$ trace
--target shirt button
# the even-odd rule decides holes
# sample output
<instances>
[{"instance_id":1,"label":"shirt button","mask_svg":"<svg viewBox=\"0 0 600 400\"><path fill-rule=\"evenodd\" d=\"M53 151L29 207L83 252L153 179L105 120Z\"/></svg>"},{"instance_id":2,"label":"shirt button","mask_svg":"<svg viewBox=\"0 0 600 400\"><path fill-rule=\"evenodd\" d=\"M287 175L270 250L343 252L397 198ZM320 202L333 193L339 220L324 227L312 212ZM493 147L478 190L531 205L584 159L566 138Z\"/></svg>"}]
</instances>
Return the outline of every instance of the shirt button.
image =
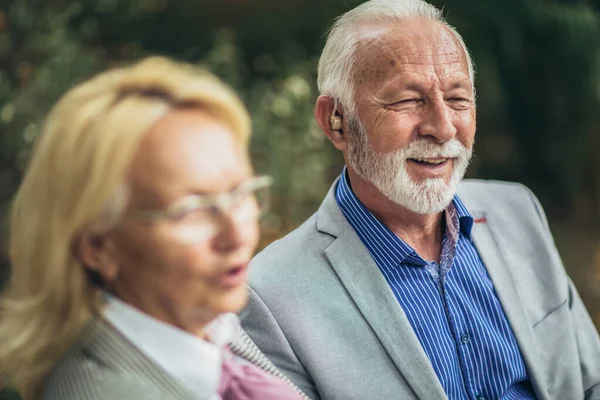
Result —
<instances>
[{"instance_id":1,"label":"shirt button","mask_svg":"<svg viewBox=\"0 0 600 400\"><path fill-rule=\"evenodd\" d=\"M478 400L484 400L484 397L480 394L479 394L475 396L475 399Z\"/></svg>"},{"instance_id":2,"label":"shirt button","mask_svg":"<svg viewBox=\"0 0 600 400\"><path fill-rule=\"evenodd\" d=\"M467 344L470 340L469 336L467 334L463 334L460 338L460 339L463 344ZM476 397L477 400L481 400L483 398ZM480 396L479 394L478 396Z\"/></svg>"}]
</instances>

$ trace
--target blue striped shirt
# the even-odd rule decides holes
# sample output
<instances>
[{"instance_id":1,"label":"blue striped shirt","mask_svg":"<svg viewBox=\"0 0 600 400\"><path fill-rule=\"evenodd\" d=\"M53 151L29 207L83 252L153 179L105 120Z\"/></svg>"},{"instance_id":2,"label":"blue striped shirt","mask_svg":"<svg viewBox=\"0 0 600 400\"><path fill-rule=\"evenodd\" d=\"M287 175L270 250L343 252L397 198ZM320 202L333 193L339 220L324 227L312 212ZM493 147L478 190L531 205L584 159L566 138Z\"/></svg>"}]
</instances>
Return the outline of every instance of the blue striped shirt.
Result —
<instances>
[{"instance_id":1,"label":"blue striped shirt","mask_svg":"<svg viewBox=\"0 0 600 400\"><path fill-rule=\"evenodd\" d=\"M343 213L365 245L386 279L407 317L449 399L535 399L522 356L488 274L471 239L471 231L474 221L457 195L445 212L446 226L439 263L422 259L413 249L369 212L353 193L345 169L336 189L336 199Z\"/></svg>"}]
</instances>

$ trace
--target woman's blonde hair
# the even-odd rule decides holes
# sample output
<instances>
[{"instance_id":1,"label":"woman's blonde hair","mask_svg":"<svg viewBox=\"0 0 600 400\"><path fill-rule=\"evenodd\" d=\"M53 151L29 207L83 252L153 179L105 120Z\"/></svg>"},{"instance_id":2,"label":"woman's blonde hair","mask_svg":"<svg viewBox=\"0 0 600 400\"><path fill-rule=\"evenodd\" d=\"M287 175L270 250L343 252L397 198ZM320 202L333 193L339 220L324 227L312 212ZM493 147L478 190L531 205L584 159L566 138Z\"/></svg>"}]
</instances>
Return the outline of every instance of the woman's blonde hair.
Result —
<instances>
[{"instance_id":1,"label":"woman's blonde hair","mask_svg":"<svg viewBox=\"0 0 600 400\"><path fill-rule=\"evenodd\" d=\"M250 131L250 118L242 103L232 90L208 72L163 58L152 57L128 66L114 69L98 75L68 91L50 112L35 146L29 167L14 200L11 217L10 250L12 273L10 283L0 303L0 369L2 378L9 380L27 400L40 397L44 379L65 351L79 339L88 321L101 310L101 294L74 255L73 246L79 232L89 227L114 223L125 205L123 190L125 175L141 139L158 120L173 109L185 107L199 108L230 128L237 140L247 148Z\"/></svg>"}]
</instances>

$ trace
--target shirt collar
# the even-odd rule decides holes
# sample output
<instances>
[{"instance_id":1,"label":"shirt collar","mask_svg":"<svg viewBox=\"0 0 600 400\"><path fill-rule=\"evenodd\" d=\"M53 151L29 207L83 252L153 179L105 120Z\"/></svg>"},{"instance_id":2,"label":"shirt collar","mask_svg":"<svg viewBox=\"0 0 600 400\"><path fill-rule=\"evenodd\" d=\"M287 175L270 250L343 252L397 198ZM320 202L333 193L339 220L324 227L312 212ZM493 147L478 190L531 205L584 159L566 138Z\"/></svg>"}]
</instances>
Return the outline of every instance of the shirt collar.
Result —
<instances>
[{"instance_id":1,"label":"shirt collar","mask_svg":"<svg viewBox=\"0 0 600 400\"><path fill-rule=\"evenodd\" d=\"M468 211L465 205L463 204L458 195L455 195L453 199L453 204L456 209L460 224L460 228L462 233L471 241L471 234L474 222L474 219Z\"/></svg>"},{"instance_id":2,"label":"shirt collar","mask_svg":"<svg viewBox=\"0 0 600 400\"><path fill-rule=\"evenodd\" d=\"M190 391L201 398L212 398L217 394L221 375L222 353L222 347L227 343L234 340L239 326L239 318L234 314L223 314L212 321L205 330L210 341L206 341L152 317L127 304L113 296L107 294L104 312L104 317L127 339L144 354L162 368L185 385Z\"/></svg>"},{"instance_id":3,"label":"shirt collar","mask_svg":"<svg viewBox=\"0 0 600 400\"><path fill-rule=\"evenodd\" d=\"M378 263L397 265L403 262L424 265L425 261L405 242L389 229L368 210L355 195L351 187L346 167L344 167L336 189L336 200L344 215ZM472 217L459 197L455 195L452 202L459 220L461 233L470 240L473 223Z\"/></svg>"}]
</instances>

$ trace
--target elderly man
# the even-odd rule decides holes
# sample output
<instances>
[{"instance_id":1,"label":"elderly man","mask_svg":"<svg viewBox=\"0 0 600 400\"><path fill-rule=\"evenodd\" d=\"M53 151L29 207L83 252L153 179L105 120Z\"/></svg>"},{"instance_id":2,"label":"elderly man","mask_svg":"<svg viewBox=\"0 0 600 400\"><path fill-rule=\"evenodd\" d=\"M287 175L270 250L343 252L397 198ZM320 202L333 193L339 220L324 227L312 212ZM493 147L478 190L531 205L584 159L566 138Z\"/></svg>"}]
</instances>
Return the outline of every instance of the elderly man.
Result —
<instances>
[{"instance_id":1,"label":"elderly man","mask_svg":"<svg viewBox=\"0 0 600 400\"><path fill-rule=\"evenodd\" d=\"M541 207L530 191L518 184L462 180L471 156L476 126L473 67L468 52L459 34L444 21L439 10L421 0L371 0L343 15L332 28L319 63L319 96L315 109L316 120L335 147L343 152L346 166L317 212L296 230L267 248L253 260L251 303L244 316L245 328L263 351L311 397L332 400L369 399L600 399L600 338L563 267Z\"/></svg>"}]
</instances>

